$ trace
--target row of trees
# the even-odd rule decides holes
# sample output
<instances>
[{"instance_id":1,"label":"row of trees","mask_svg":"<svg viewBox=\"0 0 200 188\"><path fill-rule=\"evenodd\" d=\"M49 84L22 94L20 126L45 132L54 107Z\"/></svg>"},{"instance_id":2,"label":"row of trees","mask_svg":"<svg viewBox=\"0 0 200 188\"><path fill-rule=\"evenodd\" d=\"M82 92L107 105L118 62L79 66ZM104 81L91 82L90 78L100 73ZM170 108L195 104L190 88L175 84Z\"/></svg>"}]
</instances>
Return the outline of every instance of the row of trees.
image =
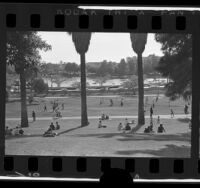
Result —
<instances>
[{"instance_id":1,"label":"row of trees","mask_svg":"<svg viewBox=\"0 0 200 188\"><path fill-rule=\"evenodd\" d=\"M87 65L87 72L94 73L96 77L97 76L103 76L107 75L114 76L135 75L137 75L137 57L133 56L134 57L127 57L125 60L124 58L118 63L104 60L103 62L100 62L100 65L95 67L96 66L90 66L90 64ZM155 72L155 68L158 64L160 58L159 56L151 55L147 56L149 57L143 57L143 69L144 74L151 74Z\"/></svg>"},{"instance_id":2,"label":"row of trees","mask_svg":"<svg viewBox=\"0 0 200 188\"><path fill-rule=\"evenodd\" d=\"M125 60L123 57L119 63L105 60L101 62L86 63L86 72L88 73L92 73L94 76L103 77L107 75L113 76L136 75L137 75L137 58L138 57L135 56L131 57L127 57ZM68 62L68 63L63 62L58 64L48 63L42 63L40 66L42 76L47 77L50 79L56 77L56 75L60 77L70 77L79 76L80 74L80 66L76 63L72 62ZM150 55L147 57L143 57L143 71L145 75L151 74L155 72L155 68L158 64L160 57L153 54L154 55Z\"/></svg>"}]
</instances>

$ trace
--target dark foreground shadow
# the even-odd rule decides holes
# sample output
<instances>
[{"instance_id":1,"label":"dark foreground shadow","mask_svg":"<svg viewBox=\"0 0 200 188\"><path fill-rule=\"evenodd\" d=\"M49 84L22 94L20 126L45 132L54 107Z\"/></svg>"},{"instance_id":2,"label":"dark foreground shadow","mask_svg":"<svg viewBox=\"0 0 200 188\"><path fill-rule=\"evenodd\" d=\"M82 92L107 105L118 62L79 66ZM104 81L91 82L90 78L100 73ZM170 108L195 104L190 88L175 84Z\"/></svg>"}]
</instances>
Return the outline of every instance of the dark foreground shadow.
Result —
<instances>
[{"instance_id":1,"label":"dark foreground shadow","mask_svg":"<svg viewBox=\"0 0 200 188\"><path fill-rule=\"evenodd\" d=\"M81 134L71 135L69 136L80 137L89 137L104 138L120 137L119 136L121 137L116 139L119 141L130 141L147 140L164 141L186 141L190 142L191 138L189 131L188 133L174 134L156 134L138 133L107 133L89 134Z\"/></svg>"},{"instance_id":2,"label":"dark foreground shadow","mask_svg":"<svg viewBox=\"0 0 200 188\"><path fill-rule=\"evenodd\" d=\"M141 154L142 157L142 154L147 154L154 155L156 157L166 157L181 158L185 157L186 158L190 157L190 153L191 147L182 145L183 146L179 146L171 144L170 145L166 145L166 147L158 150L132 150L116 151L115 154L120 155L130 155Z\"/></svg>"},{"instance_id":3,"label":"dark foreground shadow","mask_svg":"<svg viewBox=\"0 0 200 188\"><path fill-rule=\"evenodd\" d=\"M178 118L177 120L182 123L189 123L190 122L190 118Z\"/></svg>"},{"instance_id":4,"label":"dark foreground shadow","mask_svg":"<svg viewBox=\"0 0 200 188\"><path fill-rule=\"evenodd\" d=\"M75 130L86 127L87 126L77 126L79 127L72 128L59 133L58 132L58 136L62 134L64 134L72 131Z\"/></svg>"},{"instance_id":5,"label":"dark foreground shadow","mask_svg":"<svg viewBox=\"0 0 200 188\"><path fill-rule=\"evenodd\" d=\"M103 174L100 178L100 185L103 186L110 185L108 186L112 185L110 186L116 186L123 185L123 187L131 186L132 188L133 184L133 179L128 171L124 170L125 169L113 168L107 168L109 169L105 170Z\"/></svg>"}]
</instances>

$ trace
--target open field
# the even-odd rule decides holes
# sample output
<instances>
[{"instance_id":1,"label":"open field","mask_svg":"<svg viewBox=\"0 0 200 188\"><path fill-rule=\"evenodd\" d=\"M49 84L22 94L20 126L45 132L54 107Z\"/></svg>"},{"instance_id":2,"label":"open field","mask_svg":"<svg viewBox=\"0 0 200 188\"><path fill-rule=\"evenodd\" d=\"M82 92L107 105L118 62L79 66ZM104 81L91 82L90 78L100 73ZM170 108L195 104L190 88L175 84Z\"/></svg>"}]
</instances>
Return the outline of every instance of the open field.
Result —
<instances>
[{"instance_id":1,"label":"open field","mask_svg":"<svg viewBox=\"0 0 200 188\"><path fill-rule=\"evenodd\" d=\"M52 107L51 102L56 98L37 98L33 105L28 105L28 112L30 120L29 126L28 128L24 128L25 134L24 136L14 136L6 138L6 154L15 155L38 155L73 156L104 156L127 157L190 157L190 130L188 127L188 119L190 115L186 118L183 110L185 103L182 99L170 103L175 113L175 118L170 118L170 109L167 97L161 96L155 105L154 112L154 130L157 130L158 125L156 123L157 114L161 116L161 121L165 127L166 133L144 134L143 131L145 127L149 125L149 109L155 97L149 96L149 100L146 109L146 124L139 129L136 133L123 133L117 129L119 122L123 123L126 116L130 120L134 119L137 124L137 108L138 102L137 97L130 97L124 98L124 106L120 107L121 96L104 97L104 103L99 106L100 97L87 97L88 108L89 126L85 127L80 127L80 97L58 98L59 104L64 103L65 105L65 109L61 110L63 118L57 119L53 119ZM12 127L14 128L20 121L20 101L12 101L6 104L6 126ZM48 129L50 122L56 122L57 120L61 126L61 130L57 131L58 136L54 137L42 137L42 134ZM107 127L102 129L97 128L98 124L98 119L102 113L108 114L112 119L103 122ZM32 110L36 110L36 122L32 122L31 114ZM114 103L114 107L110 107L109 98L112 98ZM48 112L43 111L44 104L46 104ZM133 127L137 125L134 123Z\"/></svg>"}]
</instances>

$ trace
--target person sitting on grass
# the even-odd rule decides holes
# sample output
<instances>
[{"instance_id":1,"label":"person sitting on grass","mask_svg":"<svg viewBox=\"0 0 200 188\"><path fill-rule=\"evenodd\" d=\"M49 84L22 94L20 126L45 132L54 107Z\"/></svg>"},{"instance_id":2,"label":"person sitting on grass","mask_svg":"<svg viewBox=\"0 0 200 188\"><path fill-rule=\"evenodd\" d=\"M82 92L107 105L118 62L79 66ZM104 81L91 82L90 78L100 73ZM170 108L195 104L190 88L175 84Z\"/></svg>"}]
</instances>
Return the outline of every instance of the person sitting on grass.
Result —
<instances>
[{"instance_id":1,"label":"person sitting on grass","mask_svg":"<svg viewBox=\"0 0 200 188\"><path fill-rule=\"evenodd\" d=\"M16 126L14 133L15 136L20 135L19 132L19 128L20 127Z\"/></svg>"},{"instance_id":2,"label":"person sitting on grass","mask_svg":"<svg viewBox=\"0 0 200 188\"><path fill-rule=\"evenodd\" d=\"M108 120L109 118L109 116L104 114L102 114L101 119L102 120Z\"/></svg>"},{"instance_id":3,"label":"person sitting on grass","mask_svg":"<svg viewBox=\"0 0 200 188\"><path fill-rule=\"evenodd\" d=\"M22 135L24 134L24 130L21 128L19 128L19 134Z\"/></svg>"},{"instance_id":4,"label":"person sitting on grass","mask_svg":"<svg viewBox=\"0 0 200 188\"><path fill-rule=\"evenodd\" d=\"M106 128L106 126L104 125L102 125L102 121L100 119L99 121L98 128Z\"/></svg>"},{"instance_id":5,"label":"person sitting on grass","mask_svg":"<svg viewBox=\"0 0 200 188\"><path fill-rule=\"evenodd\" d=\"M150 131L149 126L144 129L144 133L150 133Z\"/></svg>"},{"instance_id":6,"label":"person sitting on grass","mask_svg":"<svg viewBox=\"0 0 200 188\"><path fill-rule=\"evenodd\" d=\"M126 117L124 124L126 128L127 123L128 124L129 124L128 119Z\"/></svg>"},{"instance_id":7,"label":"person sitting on grass","mask_svg":"<svg viewBox=\"0 0 200 188\"><path fill-rule=\"evenodd\" d=\"M166 132L163 126L163 124L159 124L161 125L159 126L157 132L160 133Z\"/></svg>"},{"instance_id":8,"label":"person sitting on grass","mask_svg":"<svg viewBox=\"0 0 200 188\"><path fill-rule=\"evenodd\" d=\"M123 128L123 126L121 122L120 122L118 126L118 131L121 131Z\"/></svg>"},{"instance_id":9,"label":"person sitting on grass","mask_svg":"<svg viewBox=\"0 0 200 188\"><path fill-rule=\"evenodd\" d=\"M57 133L53 132L54 131L50 128L42 135L45 137L53 137L57 135Z\"/></svg>"},{"instance_id":10,"label":"person sitting on grass","mask_svg":"<svg viewBox=\"0 0 200 188\"><path fill-rule=\"evenodd\" d=\"M8 136L12 135L12 129L9 129L8 125L7 127L6 125L5 134L6 135L10 135Z\"/></svg>"},{"instance_id":11,"label":"person sitting on grass","mask_svg":"<svg viewBox=\"0 0 200 188\"><path fill-rule=\"evenodd\" d=\"M62 117L61 113L57 108L56 113L56 117Z\"/></svg>"},{"instance_id":12,"label":"person sitting on grass","mask_svg":"<svg viewBox=\"0 0 200 188\"><path fill-rule=\"evenodd\" d=\"M149 127L150 132L154 132L153 129L153 125L152 123Z\"/></svg>"},{"instance_id":13,"label":"person sitting on grass","mask_svg":"<svg viewBox=\"0 0 200 188\"><path fill-rule=\"evenodd\" d=\"M50 125L51 130L55 130L55 127L52 121Z\"/></svg>"},{"instance_id":14,"label":"person sitting on grass","mask_svg":"<svg viewBox=\"0 0 200 188\"><path fill-rule=\"evenodd\" d=\"M60 128L60 124L59 126L58 122L56 122L56 130L59 130Z\"/></svg>"},{"instance_id":15,"label":"person sitting on grass","mask_svg":"<svg viewBox=\"0 0 200 188\"><path fill-rule=\"evenodd\" d=\"M131 130L131 127L129 123L127 125L126 123L125 130L127 131Z\"/></svg>"}]
</instances>

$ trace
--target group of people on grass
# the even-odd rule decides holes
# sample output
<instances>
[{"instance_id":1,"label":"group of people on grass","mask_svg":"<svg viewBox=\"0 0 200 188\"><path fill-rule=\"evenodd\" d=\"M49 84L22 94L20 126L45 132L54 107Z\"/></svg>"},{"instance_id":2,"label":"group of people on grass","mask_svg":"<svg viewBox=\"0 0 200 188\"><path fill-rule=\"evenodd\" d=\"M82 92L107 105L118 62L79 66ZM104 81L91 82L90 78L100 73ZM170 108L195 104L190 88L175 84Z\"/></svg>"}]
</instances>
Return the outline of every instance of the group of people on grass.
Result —
<instances>
[{"instance_id":1,"label":"group of people on grass","mask_svg":"<svg viewBox=\"0 0 200 188\"><path fill-rule=\"evenodd\" d=\"M53 100L55 101L51 101L52 107L52 112L55 112L56 113L56 117L62 117L60 109L63 110L64 110L64 103L61 103L59 108L59 104L58 100ZM45 103L43 108L44 110L42 111L47 112L47 106Z\"/></svg>"},{"instance_id":2,"label":"group of people on grass","mask_svg":"<svg viewBox=\"0 0 200 188\"><path fill-rule=\"evenodd\" d=\"M110 107L114 106L114 102L112 98L110 99L109 100L109 104L110 102L109 106L112 106ZM124 105L124 100L122 97L120 101L120 106L123 107ZM99 106L100 104L101 106L104 102L104 99L100 98Z\"/></svg>"},{"instance_id":3,"label":"group of people on grass","mask_svg":"<svg viewBox=\"0 0 200 188\"><path fill-rule=\"evenodd\" d=\"M144 133L154 133L155 131L153 129L153 119L151 116L150 121L150 125L144 129ZM161 133L166 132L162 123L160 123L160 116L158 116L157 121L158 126L159 124L157 131L157 133Z\"/></svg>"},{"instance_id":4,"label":"group of people on grass","mask_svg":"<svg viewBox=\"0 0 200 188\"><path fill-rule=\"evenodd\" d=\"M9 126L6 126L5 131L5 135L8 136L17 136L24 135L24 131L19 124L18 126L15 127L17 128L12 128L14 129L7 127Z\"/></svg>"},{"instance_id":5,"label":"group of people on grass","mask_svg":"<svg viewBox=\"0 0 200 188\"><path fill-rule=\"evenodd\" d=\"M55 132L52 131L59 130L60 128L60 126L57 121L55 126L52 121L51 124L49 126L48 130L44 132L43 136L46 137L53 137L57 135L57 133Z\"/></svg>"},{"instance_id":6,"label":"group of people on grass","mask_svg":"<svg viewBox=\"0 0 200 188\"><path fill-rule=\"evenodd\" d=\"M124 132L133 130L132 129L132 127L130 125L135 123L133 119L130 123L126 117L124 124L124 125L120 122L118 126L118 131L123 131Z\"/></svg>"}]
</instances>

